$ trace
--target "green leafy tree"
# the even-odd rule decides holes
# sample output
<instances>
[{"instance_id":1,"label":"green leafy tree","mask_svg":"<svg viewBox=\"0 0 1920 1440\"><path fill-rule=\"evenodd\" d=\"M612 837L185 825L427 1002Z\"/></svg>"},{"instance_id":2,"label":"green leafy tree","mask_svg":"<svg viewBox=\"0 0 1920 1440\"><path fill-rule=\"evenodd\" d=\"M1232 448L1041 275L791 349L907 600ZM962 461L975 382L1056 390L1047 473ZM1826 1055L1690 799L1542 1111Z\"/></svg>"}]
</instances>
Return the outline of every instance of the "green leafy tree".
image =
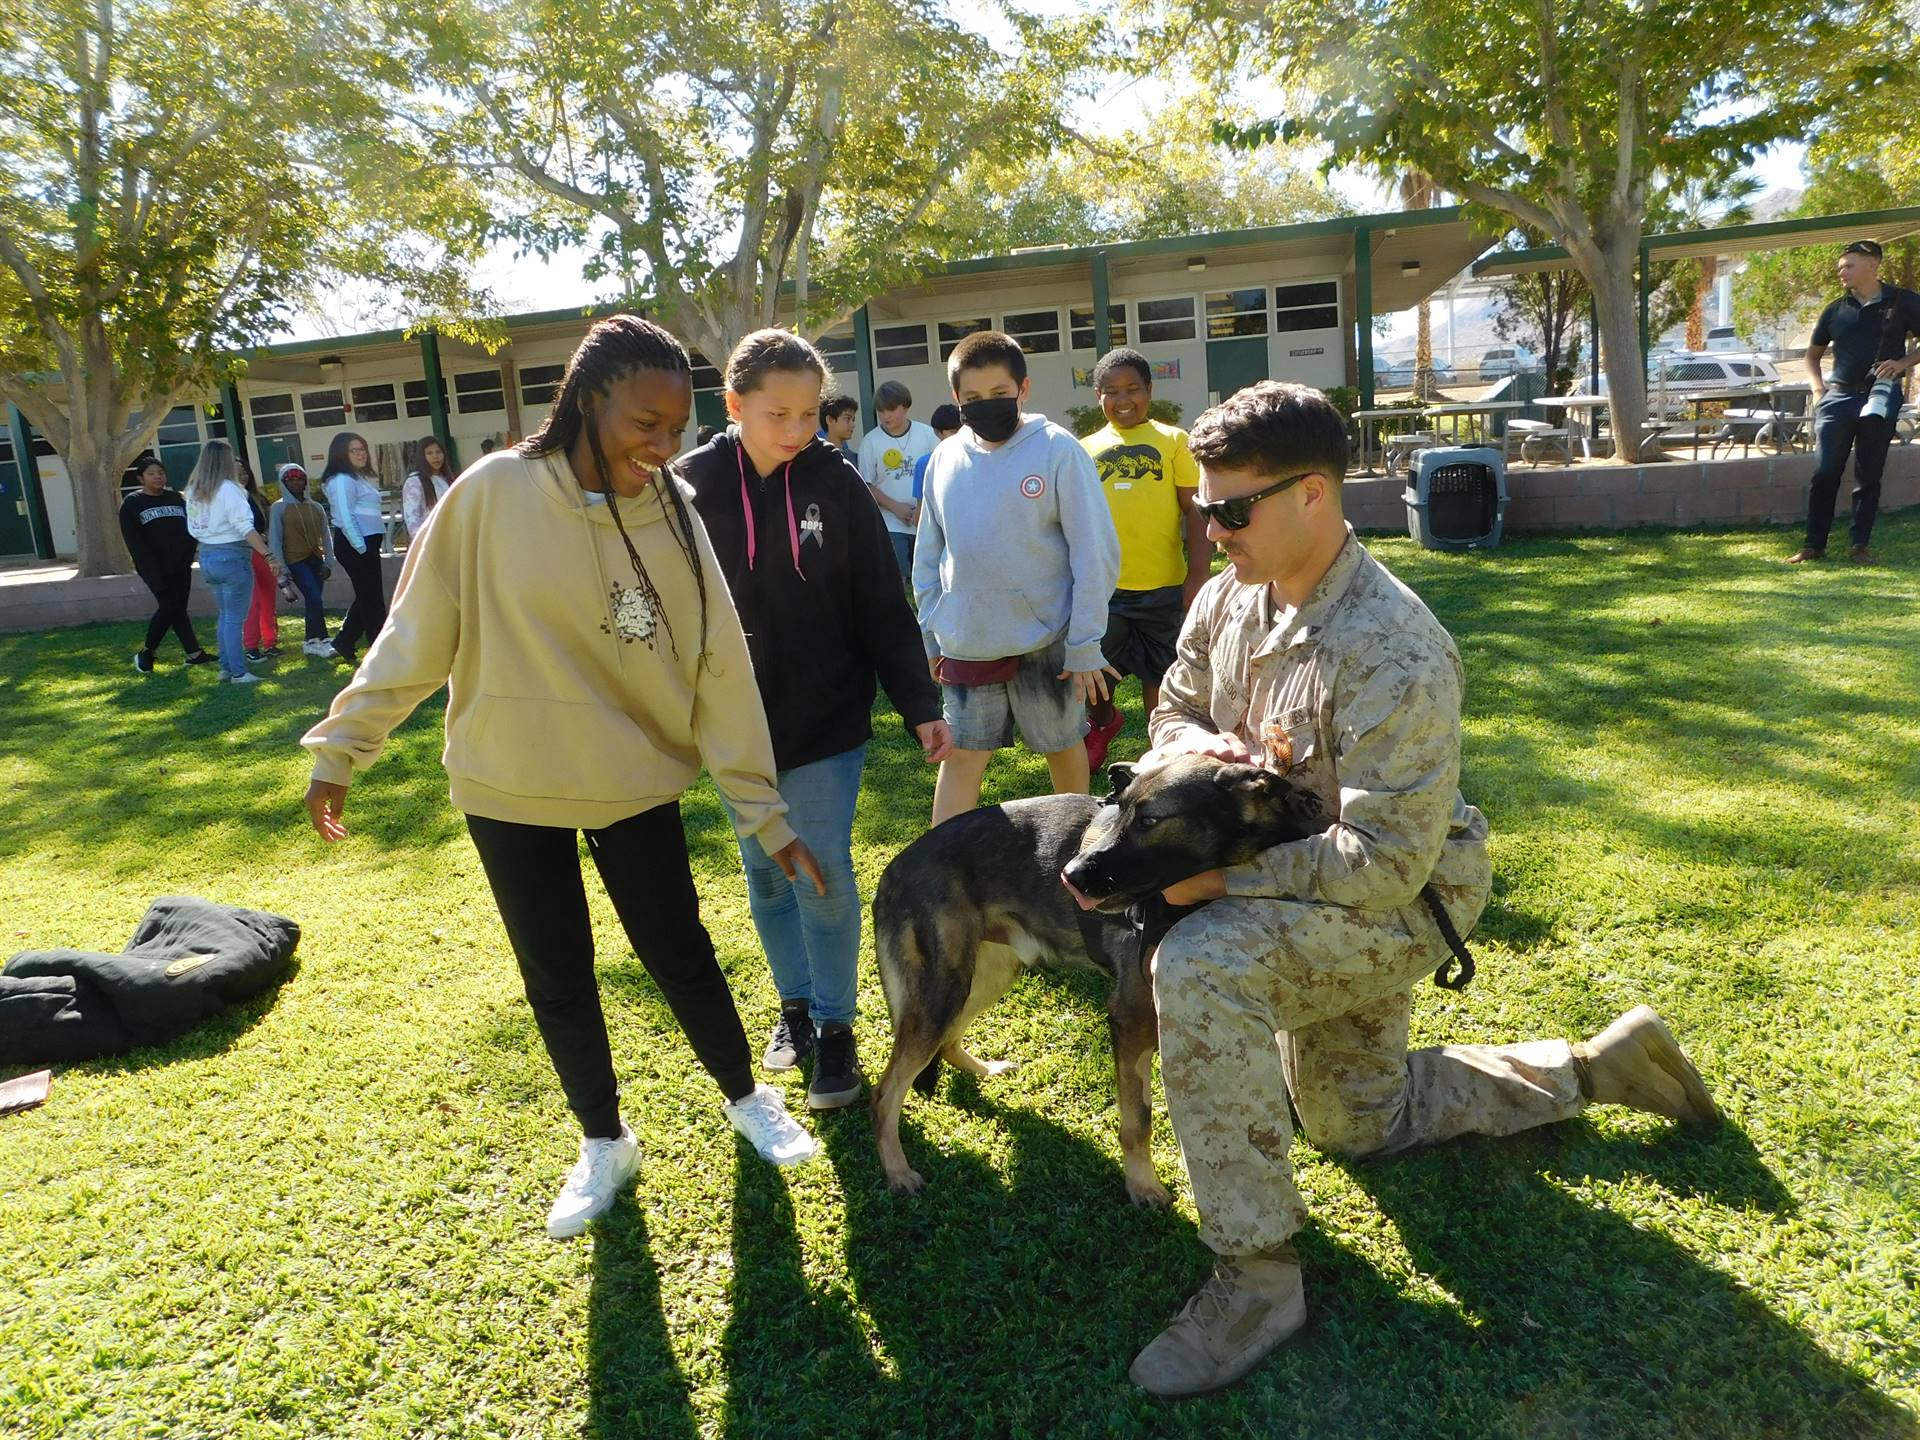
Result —
<instances>
[{"instance_id":1,"label":"green leafy tree","mask_svg":"<svg viewBox=\"0 0 1920 1440\"><path fill-rule=\"evenodd\" d=\"M1674 230L1689 230L1746 224L1753 220L1753 202L1765 188L1760 178L1749 173L1731 176L1718 186L1699 180L1688 181L1670 198ZM1694 288L1687 312L1685 344L1690 351L1703 351L1706 339L1705 308L1719 275L1719 256L1683 262Z\"/></svg>"},{"instance_id":2,"label":"green leafy tree","mask_svg":"<svg viewBox=\"0 0 1920 1440\"><path fill-rule=\"evenodd\" d=\"M1065 146L1008 166L975 161L964 168L930 206L925 227L908 241L919 246L926 263L1006 252L1017 247L1050 244L1086 245L1248 228L1330 218L1347 209L1312 170L1275 145L1250 156L1216 140L1210 118L1217 110L1211 97L1180 97L1125 133L1108 137L1072 136Z\"/></svg>"},{"instance_id":3,"label":"green leafy tree","mask_svg":"<svg viewBox=\"0 0 1920 1440\"><path fill-rule=\"evenodd\" d=\"M1813 324L1821 310L1840 294L1835 268L1837 246L1825 244L1754 254L1734 276L1735 313L1742 317L1742 326L1779 344L1790 343ZM1821 147L1809 158L1814 174L1793 213L1798 216L1858 213L1920 203L1920 173L1916 173L1914 190L1896 191L1885 170L1871 163L1870 157ZM1887 242L1881 278L1908 289L1920 288L1920 239L1911 236Z\"/></svg>"},{"instance_id":4,"label":"green leafy tree","mask_svg":"<svg viewBox=\"0 0 1920 1440\"><path fill-rule=\"evenodd\" d=\"M1575 328L1589 315L1591 295L1585 278L1574 268L1555 268L1505 277L1495 288L1492 318L1493 329L1505 340L1527 346L1541 356L1551 393L1566 393L1580 362L1579 343ZM1507 236L1508 248L1529 248L1546 243L1541 235L1521 229Z\"/></svg>"},{"instance_id":5,"label":"green leafy tree","mask_svg":"<svg viewBox=\"0 0 1920 1440\"><path fill-rule=\"evenodd\" d=\"M1330 144L1332 163L1358 163L1387 174L1419 170L1484 213L1531 227L1564 245L1596 297L1615 435L1622 454L1637 455L1647 404L1639 356L1636 260L1651 202L1660 191L1694 179L1722 182L1777 138L1807 136L1852 98L1871 93L1902 65L1908 48L1893 26L1896 0L1720 0L1705 10L1694 0L1499 0L1463 7L1446 0L1271 0L1250 9L1232 0L1169 0L1157 39L1189 54L1201 49L1222 74L1253 68L1274 75L1298 98L1289 117L1263 133L1312 136ZM1205 30L1208 46L1193 45L1194 29Z\"/></svg>"},{"instance_id":6,"label":"green leafy tree","mask_svg":"<svg viewBox=\"0 0 1920 1440\"><path fill-rule=\"evenodd\" d=\"M1094 20L1041 21L1011 9L999 14L1012 39L1006 44L958 24L937 0L724 0L688 6L673 0L538 0L534 3L434 2L412 15L420 77L449 98L420 116L442 155L471 173L506 186L493 225L536 252L582 242L595 248L589 278L609 277L710 357L723 357L743 334L772 323L788 307L811 330L912 267L905 238L917 234L950 179L968 162L1013 164L1064 141L1063 110L1077 92L1104 32Z\"/></svg>"},{"instance_id":7,"label":"green leafy tree","mask_svg":"<svg viewBox=\"0 0 1920 1440\"><path fill-rule=\"evenodd\" d=\"M417 314L461 315L467 298L453 247L415 234L410 223L445 198L431 175L405 182L394 169L405 150L388 127L380 99L383 47L354 8L296 0L266 7L239 0L41 0L0 17L0 396L16 404L62 457L72 480L80 573L109 574L127 567L115 517L119 478L171 409L233 372L232 352L275 332L304 294L329 277L358 274L411 301ZM380 220L385 197L403 198L401 221Z\"/></svg>"}]
</instances>

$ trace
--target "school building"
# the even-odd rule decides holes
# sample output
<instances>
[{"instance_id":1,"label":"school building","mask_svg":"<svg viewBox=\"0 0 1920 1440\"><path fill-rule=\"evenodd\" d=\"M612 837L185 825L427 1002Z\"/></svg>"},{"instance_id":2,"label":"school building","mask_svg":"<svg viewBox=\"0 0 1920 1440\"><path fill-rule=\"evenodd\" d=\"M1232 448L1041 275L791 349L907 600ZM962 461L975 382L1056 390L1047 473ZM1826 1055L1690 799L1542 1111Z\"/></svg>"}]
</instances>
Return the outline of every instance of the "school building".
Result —
<instances>
[{"instance_id":1,"label":"school building","mask_svg":"<svg viewBox=\"0 0 1920 1440\"><path fill-rule=\"evenodd\" d=\"M1469 265L1497 238L1468 224L1454 207L1089 247L1047 246L953 264L938 274L873 297L819 341L844 390L861 398L861 427L873 424L872 391L888 379L907 384L919 419L949 397L944 362L966 333L996 327L1017 338L1029 356L1032 409L1066 423L1070 409L1096 404L1090 374L1101 352L1125 344L1144 352L1155 369L1155 397L1178 404L1184 424L1220 398L1264 377L1372 391L1373 316L1411 308ZM494 354L431 332L412 337L393 331L267 346L248 353L241 379L167 416L155 446L176 481L184 478L205 438L236 438L263 482L287 459L318 473L332 435L347 428L366 436L384 478L396 489L422 436L445 436L458 466L540 427L569 354L601 310L572 309L507 317L505 345ZM14 411L0 443L0 555L71 555L75 543L71 489L59 459ZM725 423L717 357L695 356L696 423Z\"/></svg>"}]
</instances>

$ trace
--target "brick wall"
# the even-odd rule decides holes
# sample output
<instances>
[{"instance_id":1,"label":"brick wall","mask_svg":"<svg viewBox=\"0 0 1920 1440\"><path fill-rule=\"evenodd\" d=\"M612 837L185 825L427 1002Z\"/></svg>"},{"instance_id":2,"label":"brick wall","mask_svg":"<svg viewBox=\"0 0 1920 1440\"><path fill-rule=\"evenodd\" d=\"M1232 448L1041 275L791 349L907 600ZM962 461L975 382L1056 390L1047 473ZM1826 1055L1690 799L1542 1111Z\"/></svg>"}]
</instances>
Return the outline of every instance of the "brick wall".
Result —
<instances>
[{"instance_id":1,"label":"brick wall","mask_svg":"<svg viewBox=\"0 0 1920 1440\"><path fill-rule=\"evenodd\" d=\"M1712 461L1681 460L1637 466L1592 463L1575 466L1509 464L1506 530L1515 533L1664 526L1684 527L1733 522L1797 525L1805 518L1807 492L1815 462L1810 454L1756 456ZM1356 477L1346 482L1345 511L1356 528L1407 533L1404 479ZM1892 446L1883 477L1882 512L1920 503L1920 443ZM1851 471L1841 484L1837 528L1844 530L1851 491Z\"/></svg>"}]
</instances>

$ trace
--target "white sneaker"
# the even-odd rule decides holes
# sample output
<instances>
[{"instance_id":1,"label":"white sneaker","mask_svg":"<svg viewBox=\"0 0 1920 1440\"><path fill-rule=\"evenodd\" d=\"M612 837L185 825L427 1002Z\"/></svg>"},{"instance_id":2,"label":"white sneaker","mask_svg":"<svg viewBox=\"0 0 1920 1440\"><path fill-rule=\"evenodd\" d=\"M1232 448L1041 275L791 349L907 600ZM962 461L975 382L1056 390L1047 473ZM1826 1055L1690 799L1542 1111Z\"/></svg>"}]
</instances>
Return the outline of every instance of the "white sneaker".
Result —
<instances>
[{"instance_id":1,"label":"white sneaker","mask_svg":"<svg viewBox=\"0 0 1920 1440\"><path fill-rule=\"evenodd\" d=\"M332 642L327 639L316 639L303 642L302 649L304 654L317 657L330 656L333 652Z\"/></svg>"},{"instance_id":2,"label":"white sneaker","mask_svg":"<svg viewBox=\"0 0 1920 1440\"><path fill-rule=\"evenodd\" d=\"M242 673L228 677L229 683L240 684L256 684L261 682L261 676L250 671L243 671Z\"/></svg>"},{"instance_id":3,"label":"white sneaker","mask_svg":"<svg viewBox=\"0 0 1920 1440\"><path fill-rule=\"evenodd\" d=\"M781 1093L761 1083L753 1093L739 1101L726 1103L724 1110L734 1129L747 1139L763 1159L780 1166L797 1165L814 1159L819 1153L819 1142L788 1114Z\"/></svg>"},{"instance_id":4,"label":"white sneaker","mask_svg":"<svg viewBox=\"0 0 1920 1440\"><path fill-rule=\"evenodd\" d=\"M580 1235L590 1222L605 1212L637 1170L640 1151L636 1135L623 1123L619 1138L582 1139L579 1159L569 1173L547 1217L547 1233L551 1238L562 1239Z\"/></svg>"}]
</instances>

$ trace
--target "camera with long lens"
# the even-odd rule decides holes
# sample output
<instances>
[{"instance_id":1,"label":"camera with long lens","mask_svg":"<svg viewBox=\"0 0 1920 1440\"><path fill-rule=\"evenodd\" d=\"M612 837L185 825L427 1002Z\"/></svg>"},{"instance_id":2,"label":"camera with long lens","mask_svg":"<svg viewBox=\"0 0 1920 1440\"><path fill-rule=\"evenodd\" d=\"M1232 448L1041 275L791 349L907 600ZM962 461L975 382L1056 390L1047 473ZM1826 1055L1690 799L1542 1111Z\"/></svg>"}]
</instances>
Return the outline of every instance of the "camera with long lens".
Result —
<instances>
[{"instance_id":1,"label":"camera with long lens","mask_svg":"<svg viewBox=\"0 0 1920 1440\"><path fill-rule=\"evenodd\" d=\"M1899 388L1896 381L1889 379L1880 379L1872 385L1868 398L1860 413L1861 418L1891 419L1898 409L1900 401Z\"/></svg>"}]
</instances>

